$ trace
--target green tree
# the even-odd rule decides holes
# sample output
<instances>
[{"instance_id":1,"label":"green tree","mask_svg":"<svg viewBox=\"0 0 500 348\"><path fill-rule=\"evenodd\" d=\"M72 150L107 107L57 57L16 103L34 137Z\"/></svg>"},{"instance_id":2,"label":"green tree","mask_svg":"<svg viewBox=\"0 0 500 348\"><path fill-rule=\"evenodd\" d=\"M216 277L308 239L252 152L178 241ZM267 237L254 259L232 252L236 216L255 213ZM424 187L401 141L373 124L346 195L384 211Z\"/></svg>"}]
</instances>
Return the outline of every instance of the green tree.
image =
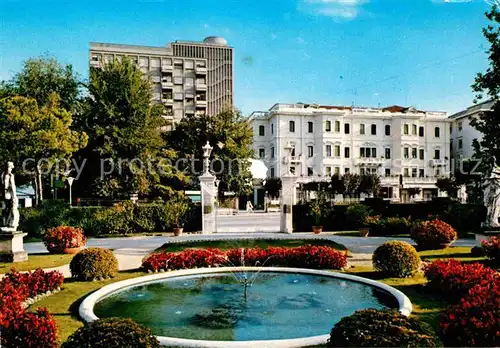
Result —
<instances>
[{"instance_id":1,"label":"green tree","mask_svg":"<svg viewBox=\"0 0 500 348\"><path fill-rule=\"evenodd\" d=\"M219 181L219 194L222 198L224 192L233 192L238 196L250 194L252 190L249 158L253 158L253 151L251 147L253 136L251 124L243 117L239 111L231 108L225 108L218 114L213 116L203 115L195 115L184 118L177 124L175 130L167 134L167 144L178 153L179 157L191 161L189 167L196 169L192 173L191 186L198 182L194 175L202 170L202 148L208 140L213 147L212 155L213 159L212 168Z\"/></svg>"},{"instance_id":2,"label":"green tree","mask_svg":"<svg viewBox=\"0 0 500 348\"><path fill-rule=\"evenodd\" d=\"M484 73L478 73L472 86L473 90L477 95L476 100L487 99L495 101L490 111L481 113L477 118L471 120L471 124L479 131L483 134L481 141L474 140L475 157L483 160L484 165L482 169L486 169L491 168L492 161L491 160L493 155L497 160L500 160L500 139L498 135L500 134L500 101L499 97L500 93L500 9L498 5L494 5L489 12L485 14L490 23L483 29L483 35L491 45L488 51L487 50L490 65Z\"/></svg>"},{"instance_id":3,"label":"green tree","mask_svg":"<svg viewBox=\"0 0 500 348\"><path fill-rule=\"evenodd\" d=\"M129 198L131 193L137 193L143 196L170 196L176 193L172 186L172 181L183 180L182 175L176 171L172 163L176 153L165 148L165 142L162 135L163 128L166 124L162 116L164 110L163 105L150 103L153 97L150 79L144 79L141 71L130 59L125 58L121 61L115 60L98 68L91 68L88 86L88 96L85 100L84 107L77 123L89 136L89 145L75 156L78 161L87 161L76 192L81 195L90 196L103 196L115 198Z\"/></svg>"},{"instance_id":4,"label":"green tree","mask_svg":"<svg viewBox=\"0 0 500 348\"><path fill-rule=\"evenodd\" d=\"M17 95L35 99L40 108L50 102L52 93L56 93L60 99L60 106L69 111L73 111L76 106L79 95L79 78L73 70L72 65L61 65L55 58L47 57L39 57L35 58L31 58L23 62L23 67L21 71L15 75L11 81L3 82L0 88L0 97L4 97Z\"/></svg>"},{"instance_id":5,"label":"green tree","mask_svg":"<svg viewBox=\"0 0 500 348\"><path fill-rule=\"evenodd\" d=\"M458 189L460 185L457 183L455 178L438 178L436 183L436 187L437 187L441 190L446 192L449 197L455 198L457 197Z\"/></svg>"},{"instance_id":6,"label":"green tree","mask_svg":"<svg viewBox=\"0 0 500 348\"><path fill-rule=\"evenodd\" d=\"M17 96L0 99L0 158L2 162L13 161L20 172L19 178L33 179L36 195L36 204L43 199L42 172L49 172L57 160L68 159L74 151L86 146L87 140L86 134L77 132L71 129L72 117L68 111L60 107L59 98L56 93L52 93L43 107L39 108L36 99Z\"/></svg>"}]
</instances>

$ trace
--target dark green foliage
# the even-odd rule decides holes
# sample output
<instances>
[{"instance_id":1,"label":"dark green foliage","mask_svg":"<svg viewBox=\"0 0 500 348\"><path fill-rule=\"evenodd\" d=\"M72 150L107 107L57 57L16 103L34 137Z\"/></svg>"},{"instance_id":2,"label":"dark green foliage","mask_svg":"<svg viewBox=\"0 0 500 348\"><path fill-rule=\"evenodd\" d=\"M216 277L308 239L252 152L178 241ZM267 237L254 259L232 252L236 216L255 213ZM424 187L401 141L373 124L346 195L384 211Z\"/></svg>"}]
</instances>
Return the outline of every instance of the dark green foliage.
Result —
<instances>
[{"instance_id":1,"label":"dark green foliage","mask_svg":"<svg viewBox=\"0 0 500 348\"><path fill-rule=\"evenodd\" d=\"M370 216L372 212L368 206L361 204L351 204L347 209L345 213L346 215L346 220L351 228L359 228L363 226L365 221L366 217Z\"/></svg>"},{"instance_id":2,"label":"dark green foliage","mask_svg":"<svg viewBox=\"0 0 500 348\"><path fill-rule=\"evenodd\" d=\"M330 347L438 347L442 346L433 329L427 324L419 321L413 318L408 318L395 310L389 309L382 310L370 309L356 311L353 315L341 319L332 329L327 346Z\"/></svg>"},{"instance_id":3,"label":"dark green foliage","mask_svg":"<svg viewBox=\"0 0 500 348\"><path fill-rule=\"evenodd\" d=\"M387 241L376 249L373 255L373 265L375 269L382 272L388 276L402 278L412 276L419 268L421 264L421 260L415 248L406 242L398 241Z\"/></svg>"},{"instance_id":4,"label":"dark green foliage","mask_svg":"<svg viewBox=\"0 0 500 348\"><path fill-rule=\"evenodd\" d=\"M80 252L74 256L70 263L70 270L73 277L80 280L88 280L114 277L118 271L118 262L112 251L102 248L89 248Z\"/></svg>"},{"instance_id":5,"label":"dark green foliage","mask_svg":"<svg viewBox=\"0 0 500 348\"><path fill-rule=\"evenodd\" d=\"M161 348L160 344L150 329L136 323L130 319L126 318L104 318L86 324L71 335L68 339L62 346L62 348Z\"/></svg>"},{"instance_id":6,"label":"dark green foliage","mask_svg":"<svg viewBox=\"0 0 500 348\"><path fill-rule=\"evenodd\" d=\"M267 178L265 183L264 186L265 190L269 197L278 197L280 191L282 187L282 183L280 178L274 177L270 178Z\"/></svg>"}]
</instances>

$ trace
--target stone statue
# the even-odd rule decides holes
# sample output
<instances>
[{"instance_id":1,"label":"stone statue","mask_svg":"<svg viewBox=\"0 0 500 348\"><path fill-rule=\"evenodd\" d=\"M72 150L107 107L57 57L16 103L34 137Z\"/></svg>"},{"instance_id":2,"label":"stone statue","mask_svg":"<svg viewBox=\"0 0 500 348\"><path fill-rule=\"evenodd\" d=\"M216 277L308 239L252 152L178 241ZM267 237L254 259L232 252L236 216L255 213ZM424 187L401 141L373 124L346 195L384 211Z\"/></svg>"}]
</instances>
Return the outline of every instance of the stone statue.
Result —
<instances>
[{"instance_id":1,"label":"stone statue","mask_svg":"<svg viewBox=\"0 0 500 348\"><path fill-rule=\"evenodd\" d=\"M2 197L3 201L2 204L2 224L0 230L6 232L12 231L16 231L19 224L19 220L18 201L16 193L16 189L14 175L12 172L14 165L12 162L8 162L7 167L7 171L1 175L2 189Z\"/></svg>"},{"instance_id":2,"label":"stone statue","mask_svg":"<svg viewBox=\"0 0 500 348\"><path fill-rule=\"evenodd\" d=\"M487 215L486 220L484 224L485 227L493 227L500 228L500 224L499 220L500 214L500 167L494 162L490 177L486 180L486 184L484 192L484 204L487 209Z\"/></svg>"}]
</instances>

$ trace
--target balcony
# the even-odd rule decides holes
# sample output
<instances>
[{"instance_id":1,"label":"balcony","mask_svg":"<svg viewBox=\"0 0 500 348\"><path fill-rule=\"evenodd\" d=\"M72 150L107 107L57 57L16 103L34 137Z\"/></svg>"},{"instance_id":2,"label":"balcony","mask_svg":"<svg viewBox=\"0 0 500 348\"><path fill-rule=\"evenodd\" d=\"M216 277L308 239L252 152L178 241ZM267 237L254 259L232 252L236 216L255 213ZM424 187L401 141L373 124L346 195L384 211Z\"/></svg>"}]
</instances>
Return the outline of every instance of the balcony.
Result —
<instances>
[{"instance_id":1,"label":"balcony","mask_svg":"<svg viewBox=\"0 0 500 348\"><path fill-rule=\"evenodd\" d=\"M364 166L381 166L385 161L385 159L383 158L377 158L369 157L371 158L366 157L368 158L358 158L354 159L354 165L357 166L363 165Z\"/></svg>"},{"instance_id":2,"label":"balcony","mask_svg":"<svg viewBox=\"0 0 500 348\"><path fill-rule=\"evenodd\" d=\"M207 90L207 86L206 83L201 83L197 82L196 85L196 90Z\"/></svg>"},{"instance_id":3,"label":"balcony","mask_svg":"<svg viewBox=\"0 0 500 348\"><path fill-rule=\"evenodd\" d=\"M95 68L99 68L100 66L100 62L98 61L91 60L90 62L90 66Z\"/></svg>"},{"instance_id":4,"label":"balcony","mask_svg":"<svg viewBox=\"0 0 500 348\"><path fill-rule=\"evenodd\" d=\"M297 164L302 162L302 155L297 155L299 156L289 156L291 157L284 156L283 159L283 164L289 164L287 163L293 164Z\"/></svg>"},{"instance_id":5,"label":"balcony","mask_svg":"<svg viewBox=\"0 0 500 348\"><path fill-rule=\"evenodd\" d=\"M171 65L164 65L161 67L161 71L164 72L172 72L173 70L173 66Z\"/></svg>"},{"instance_id":6,"label":"balcony","mask_svg":"<svg viewBox=\"0 0 500 348\"><path fill-rule=\"evenodd\" d=\"M447 166L448 162L448 160L446 159L432 159L431 161L430 159L429 165L433 167L442 166Z\"/></svg>"},{"instance_id":7,"label":"balcony","mask_svg":"<svg viewBox=\"0 0 500 348\"><path fill-rule=\"evenodd\" d=\"M168 104L172 104L174 100L172 100L174 99L170 97L166 98L162 97L161 101L164 103Z\"/></svg>"},{"instance_id":8,"label":"balcony","mask_svg":"<svg viewBox=\"0 0 500 348\"><path fill-rule=\"evenodd\" d=\"M174 100L179 101L185 100L184 99L184 94L182 93L174 93Z\"/></svg>"},{"instance_id":9,"label":"balcony","mask_svg":"<svg viewBox=\"0 0 500 348\"><path fill-rule=\"evenodd\" d=\"M207 102L208 101L204 100L197 99L196 102L196 106L199 107L205 107L207 106Z\"/></svg>"},{"instance_id":10,"label":"balcony","mask_svg":"<svg viewBox=\"0 0 500 348\"><path fill-rule=\"evenodd\" d=\"M164 82L164 81L160 84L162 85L162 89L172 89L173 87L173 83L171 82Z\"/></svg>"},{"instance_id":11,"label":"balcony","mask_svg":"<svg viewBox=\"0 0 500 348\"><path fill-rule=\"evenodd\" d=\"M207 74L207 68L202 66L196 66L195 70L196 72L196 74Z\"/></svg>"},{"instance_id":12,"label":"balcony","mask_svg":"<svg viewBox=\"0 0 500 348\"><path fill-rule=\"evenodd\" d=\"M397 176L389 176L385 177L380 177L382 187L383 186L392 186L399 185L399 177Z\"/></svg>"},{"instance_id":13,"label":"balcony","mask_svg":"<svg viewBox=\"0 0 500 348\"><path fill-rule=\"evenodd\" d=\"M193 115L195 114L195 108L191 107L187 106L189 107L186 107L185 112L186 115L190 114Z\"/></svg>"}]
</instances>

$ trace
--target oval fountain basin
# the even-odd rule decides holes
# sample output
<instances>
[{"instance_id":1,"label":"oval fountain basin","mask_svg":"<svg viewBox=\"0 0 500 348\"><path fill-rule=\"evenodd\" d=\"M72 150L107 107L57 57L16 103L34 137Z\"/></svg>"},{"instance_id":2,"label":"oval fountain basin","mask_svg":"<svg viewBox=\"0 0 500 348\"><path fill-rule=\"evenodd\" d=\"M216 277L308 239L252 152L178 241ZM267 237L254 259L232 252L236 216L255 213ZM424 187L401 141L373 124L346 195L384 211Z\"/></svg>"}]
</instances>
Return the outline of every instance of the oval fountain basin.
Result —
<instances>
[{"instance_id":1,"label":"oval fountain basin","mask_svg":"<svg viewBox=\"0 0 500 348\"><path fill-rule=\"evenodd\" d=\"M188 270L143 277L148 279L138 282L139 278L112 284L98 291L106 290L99 295L93 294L92 303L83 303L80 312L85 319L90 320L100 317L127 317L150 328L163 344L170 345L176 344L187 347L252 346L259 342L265 346L305 346L311 343L320 344L325 342L333 325L356 310L370 308L395 308L408 315L411 310L409 300L400 292L386 285L366 279L345 274L314 270L271 268L247 270L247 276L251 283L246 289L241 280L241 267L230 271L226 269ZM133 282L120 287L115 284Z\"/></svg>"}]
</instances>

